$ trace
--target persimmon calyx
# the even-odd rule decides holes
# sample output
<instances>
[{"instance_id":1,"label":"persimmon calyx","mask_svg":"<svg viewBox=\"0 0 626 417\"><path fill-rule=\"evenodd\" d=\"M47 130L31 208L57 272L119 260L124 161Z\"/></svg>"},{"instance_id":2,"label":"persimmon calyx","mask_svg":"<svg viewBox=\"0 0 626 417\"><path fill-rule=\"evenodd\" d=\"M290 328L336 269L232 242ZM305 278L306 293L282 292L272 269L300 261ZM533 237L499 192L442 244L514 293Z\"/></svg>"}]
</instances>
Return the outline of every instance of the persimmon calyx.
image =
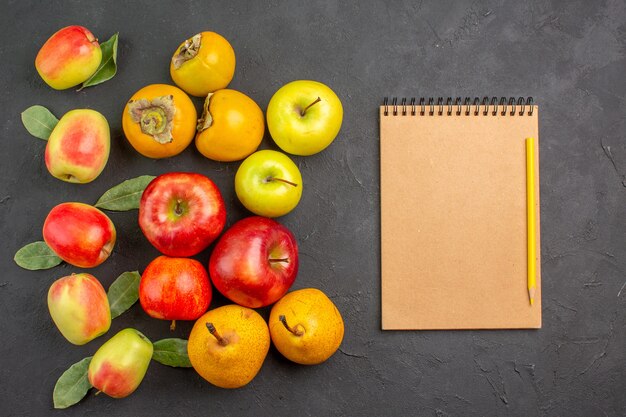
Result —
<instances>
[{"instance_id":1,"label":"persimmon calyx","mask_svg":"<svg viewBox=\"0 0 626 417\"><path fill-rule=\"evenodd\" d=\"M169 143L173 141L172 132L173 124L173 120L176 110L174 104L172 95L157 97L151 100L146 99L132 100L128 102L130 115L132 121L139 124L142 132L153 137L156 142L163 144Z\"/></svg>"},{"instance_id":2,"label":"persimmon calyx","mask_svg":"<svg viewBox=\"0 0 626 417\"><path fill-rule=\"evenodd\" d=\"M201 132L207 129L212 125L213 119L211 114L209 110L210 100L214 93L209 93L206 98L204 104L203 109L203 113L197 124L197 132Z\"/></svg>"},{"instance_id":3,"label":"persimmon calyx","mask_svg":"<svg viewBox=\"0 0 626 417\"><path fill-rule=\"evenodd\" d=\"M175 69L179 69L185 62L192 59L197 55L201 45L201 34L197 34L192 37L186 40L180 47L178 51L172 58L172 62Z\"/></svg>"}]
</instances>

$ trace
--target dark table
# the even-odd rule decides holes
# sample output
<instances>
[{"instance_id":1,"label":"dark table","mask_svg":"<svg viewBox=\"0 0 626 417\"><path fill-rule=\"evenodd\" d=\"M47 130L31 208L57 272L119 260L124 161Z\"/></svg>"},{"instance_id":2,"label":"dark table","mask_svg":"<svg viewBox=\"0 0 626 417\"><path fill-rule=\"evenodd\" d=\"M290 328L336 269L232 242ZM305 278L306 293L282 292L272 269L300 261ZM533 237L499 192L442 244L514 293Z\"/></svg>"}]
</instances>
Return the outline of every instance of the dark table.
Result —
<instances>
[{"instance_id":1,"label":"dark table","mask_svg":"<svg viewBox=\"0 0 626 417\"><path fill-rule=\"evenodd\" d=\"M344 125L336 142L324 152L310 157L294 157L304 176L304 194L298 209L279 220L294 231L300 246L301 269L293 288L318 287L328 294L343 314L347 331L340 351L322 366L302 367L286 361L272 348L258 377L245 388L233 391L214 388L190 369L175 369L152 363L140 388L128 399L116 400L90 393L82 402L58 415L157 416L364 415L485 416L626 416L626 139L626 4L622 1L580 1L387 2L383 1L313 2L182 2L5 2L1 22L2 151L0 155L0 257L3 266L0 281L0 415L37 416L52 413L52 392L56 379L71 364L95 352L102 342L122 328L134 326L153 340L171 336L186 338L193 323L181 323L172 335L166 322L149 319L138 304L114 321L110 333L79 348L67 343L53 326L46 307L47 288L55 279L79 270L66 265L37 273L21 269L11 261L17 248L41 238L41 223L52 206L65 201L95 202L104 191L130 177L180 170L202 172L220 186L228 206L228 225L248 215L234 195L233 179L238 163L218 163L203 158L192 145L178 157L156 161L142 157L129 146L121 131L121 113L126 100L138 89L150 83L170 83L169 58L181 41L202 30L214 30L229 39L237 53L237 71L230 87L248 93L264 109L276 89L294 79L316 79L334 88L344 104ZM543 298L543 329L536 331L381 332L380 327L379 195L378 106L384 96L423 96L533 96L540 107L540 132ZM43 104L59 116L72 108L96 108L108 118L112 129L112 149L108 166L96 182L73 186L50 177L43 163L44 142L29 136L22 126L19 112L34 104ZM111 82L81 91L52 91L38 76L32 63L39 48L54 31L68 24L83 24L103 40L119 30L119 72ZM91 271L107 287L122 271L141 270L158 254L138 230L136 212L109 213L118 230L118 243L109 261ZM262 148L276 148L267 133ZM227 303L223 297L215 295L212 307ZM195 258L207 263L210 249Z\"/></svg>"}]
</instances>

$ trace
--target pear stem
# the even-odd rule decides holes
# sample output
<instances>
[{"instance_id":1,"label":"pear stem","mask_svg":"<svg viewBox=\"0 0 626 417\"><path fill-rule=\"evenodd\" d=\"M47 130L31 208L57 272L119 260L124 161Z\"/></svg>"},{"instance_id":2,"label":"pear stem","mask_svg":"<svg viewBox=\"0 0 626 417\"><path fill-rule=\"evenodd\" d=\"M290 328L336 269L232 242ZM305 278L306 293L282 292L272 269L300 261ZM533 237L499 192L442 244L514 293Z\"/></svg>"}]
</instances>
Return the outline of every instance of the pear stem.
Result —
<instances>
[{"instance_id":1,"label":"pear stem","mask_svg":"<svg viewBox=\"0 0 626 417\"><path fill-rule=\"evenodd\" d=\"M217 330L211 322L205 324L210 333L217 339L218 343L222 346L226 346L229 342L219 334Z\"/></svg>"},{"instance_id":2,"label":"pear stem","mask_svg":"<svg viewBox=\"0 0 626 417\"><path fill-rule=\"evenodd\" d=\"M279 318L279 322L280 320L284 326L288 331L297 336L301 336L305 333L299 328L293 329L288 324L285 316L280 314Z\"/></svg>"},{"instance_id":3,"label":"pear stem","mask_svg":"<svg viewBox=\"0 0 626 417\"><path fill-rule=\"evenodd\" d=\"M271 263L280 262L289 263L289 258L270 258L267 260Z\"/></svg>"},{"instance_id":4,"label":"pear stem","mask_svg":"<svg viewBox=\"0 0 626 417\"><path fill-rule=\"evenodd\" d=\"M311 107L322 100L321 99L319 96L318 98L301 111L301 115L302 117L305 116L306 111Z\"/></svg>"},{"instance_id":5,"label":"pear stem","mask_svg":"<svg viewBox=\"0 0 626 417\"><path fill-rule=\"evenodd\" d=\"M279 181L290 185L297 188L298 184L281 178L269 177L265 180L268 182L275 181Z\"/></svg>"},{"instance_id":6,"label":"pear stem","mask_svg":"<svg viewBox=\"0 0 626 417\"><path fill-rule=\"evenodd\" d=\"M170 325L170 331L174 331L176 328L176 320L172 320L171 324Z\"/></svg>"}]
</instances>

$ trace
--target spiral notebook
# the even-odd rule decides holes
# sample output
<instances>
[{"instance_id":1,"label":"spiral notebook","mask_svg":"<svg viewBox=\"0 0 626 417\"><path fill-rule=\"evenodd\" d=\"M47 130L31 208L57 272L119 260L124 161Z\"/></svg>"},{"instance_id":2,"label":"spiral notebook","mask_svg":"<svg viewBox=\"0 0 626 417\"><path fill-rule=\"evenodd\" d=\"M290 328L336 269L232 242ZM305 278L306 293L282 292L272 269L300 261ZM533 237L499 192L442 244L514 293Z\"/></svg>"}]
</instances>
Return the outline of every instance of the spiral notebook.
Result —
<instances>
[{"instance_id":1,"label":"spiral notebook","mask_svg":"<svg viewBox=\"0 0 626 417\"><path fill-rule=\"evenodd\" d=\"M538 108L530 98L422 99L385 100L380 109L382 328L386 330L401 329L504 329L541 327L541 307L539 219L539 156L535 153L535 192L537 289L534 305L530 306L527 285L527 244L526 137L533 137L538 151Z\"/></svg>"}]
</instances>

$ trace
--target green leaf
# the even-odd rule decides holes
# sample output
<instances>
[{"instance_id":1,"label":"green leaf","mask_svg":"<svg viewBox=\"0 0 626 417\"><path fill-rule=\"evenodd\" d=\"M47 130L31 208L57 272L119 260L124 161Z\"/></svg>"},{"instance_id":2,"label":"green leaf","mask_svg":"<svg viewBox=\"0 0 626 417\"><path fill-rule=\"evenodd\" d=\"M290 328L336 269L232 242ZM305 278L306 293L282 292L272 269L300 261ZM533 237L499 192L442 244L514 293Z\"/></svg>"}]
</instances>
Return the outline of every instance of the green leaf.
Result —
<instances>
[{"instance_id":1,"label":"green leaf","mask_svg":"<svg viewBox=\"0 0 626 417\"><path fill-rule=\"evenodd\" d=\"M117 73L117 59L118 37L119 33L115 33L109 40L100 44L100 46L102 53L102 60L99 67L92 76L83 83L78 91L82 90L83 88L97 85L110 79Z\"/></svg>"},{"instance_id":2,"label":"green leaf","mask_svg":"<svg viewBox=\"0 0 626 417\"><path fill-rule=\"evenodd\" d=\"M131 307L139 298L139 285L141 276L137 270L132 272L124 272L113 282L109 288L107 295L110 307L111 315L112 319L120 315Z\"/></svg>"},{"instance_id":3,"label":"green leaf","mask_svg":"<svg viewBox=\"0 0 626 417\"><path fill-rule=\"evenodd\" d=\"M152 359L162 364L173 367L192 367L187 351L187 340L172 338L163 339L153 343L154 350Z\"/></svg>"},{"instance_id":4,"label":"green leaf","mask_svg":"<svg viewBox=\"0 0 626 417\"><path fill-rule=\"evenodd\" d=\"M49 137L59 120L46 108L40 105L35 105L28 108L21 113L21 119L24 126L31 135L44 140L48 140Z\"/></svg>"},{"instance_id":5,"label":"green leaf","mask_svg":"<svg viewBox=\"0 0 626 417\"><path fill-rule=\"evenodd\" d=\"M126 211L139 208L139 203L143 192L146 187L156 176L144 175L131 179L127 180L111 188L102 195L95 205L95 207L113 211Z\"/></svg>"},{"instance_id":6,"label":"green leaf","mask_svg":"<svg viewBox=\"0 0 626 417\"><path fill-rule=\"evenodd\" d=\"M48 269L58 265L62 262L62 259L57 256L44 241L38 241L26 245L17 251L14 257L14 261L22 268L30 270L35 270Z\"/></svg>"},{"instance_id":7,"label":"green leaf","mask_svg":"<svg viewBox=\"0 0 626 417\"><path fill-rule=\"evenodd\" d=\"M54 388L53 395L54 408L59 409L67 408L77 403L84 398L88 391L92 386L88 379L88 367L93 357L87 357L74 364L62 374L60 378L58 379Z\"/></svg>"}]
</instances>

